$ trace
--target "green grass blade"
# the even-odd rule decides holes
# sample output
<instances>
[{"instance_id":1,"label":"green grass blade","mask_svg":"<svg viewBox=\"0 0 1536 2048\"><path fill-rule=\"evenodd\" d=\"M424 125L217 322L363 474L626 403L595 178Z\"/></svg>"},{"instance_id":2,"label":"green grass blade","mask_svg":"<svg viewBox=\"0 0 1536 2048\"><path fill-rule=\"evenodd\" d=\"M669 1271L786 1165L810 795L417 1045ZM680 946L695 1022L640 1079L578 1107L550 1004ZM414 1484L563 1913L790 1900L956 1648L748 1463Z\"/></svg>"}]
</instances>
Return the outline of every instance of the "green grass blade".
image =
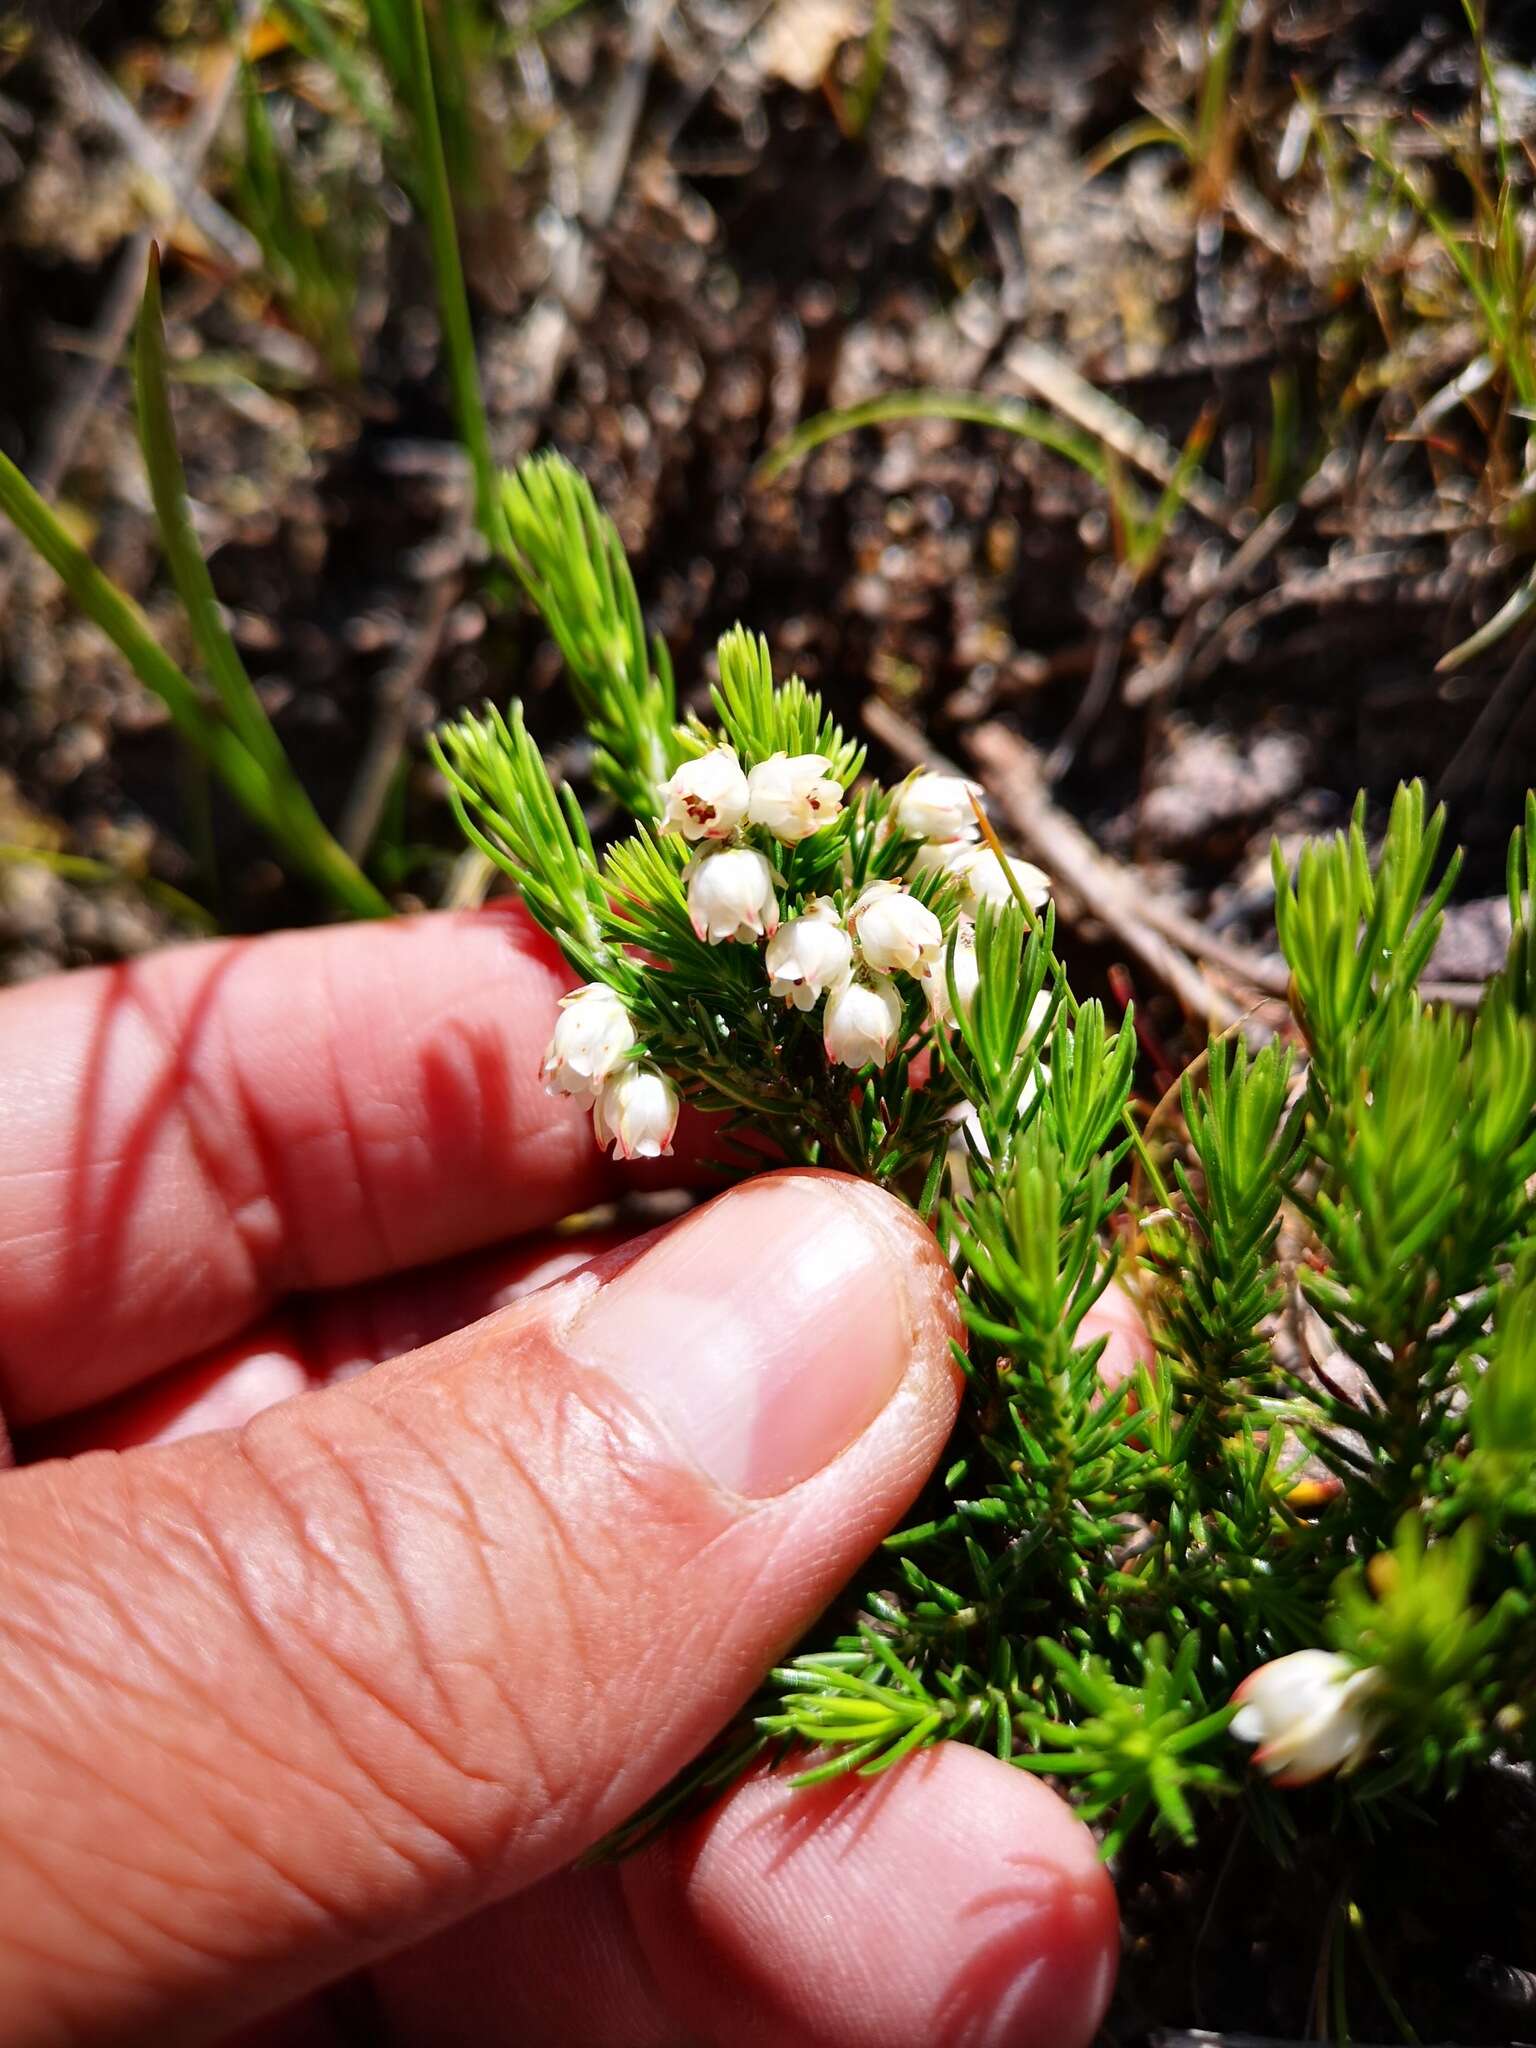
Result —
<instances>
[{"instance_id":1,"label":"green grass blade","mask_svg":"<svg viewBox=\"0 0 1536 2048\"><path fill-rule=\"evenodd\" d=\"M410 91L420 168L419 198L425 212L433 258L444 339L459 431L470 460L474 483L477 524L488 538L495 538L500 523L487 415L479 373L436 92L423 0L406 0L411 41Z\"/></svg>"},{"instance_id":2,"label":"green grass blade","mask_svg":"<svg viewBox=\"0 0 1536 2048\"><path fill-rule=\"evenodd\" d=\"M185 477L171 416L162 309L158 250L152 247L136 336L134 374L140 436L163 550L211 683L232 726L269 775L287 765L283 753L231 639L192 523Z\"/></svg>"},{"instance_id":3,"label":"green grass blade","mask_svg":"<svg viewBox=\"0 0 1536 2048\"><path fill-rule=\"evenodd\" d=\"M879 99L887 68L895 0L876 0L874 20L864 44L860 74L849 104L848 126L851 136L861 137L867 128Z\"/></svg>"},{"instance_id":4,"label":"green grass blade","mask_svg":"<svg viewBox=\"0 0 1536 2048\"><path fill-rule=\"evenodd\" d=\"M1108 482L1108 466L1098 442L1047 412L1018 400L927 388L891 393L856 405L818 414L775 445L757 466L752 479L758 486L771 483L800 458L832 439L867 426L921 419L944 419L1000 429L1037 442L1072 460L1103 485Z\"/></svg>"},{"instance_id":5,"label":"green grass blade","mask_svg":"<svg viewBox=\"0 0 1536 2048\"><path fill-rule=\"evenodd\" d=\"M162 650L140 608L101 573L17 467L0 452L0 510L59 577L75 603L113 642L145 687L162 700L176 725L209 760L247 809L266 824L272 815L264 772L236 733L209 713L190 680Z\"/></svg>"},{"instance_id":6,"label":"green grass blade","mask_svg":"<svg viewBox=\"0 0 1536 2048\"><path fill-rule=\"evenodd\" d=\"M135 380L141 440L165 556L211 682L232 730L266 785L267 808L263 819L293 864L325 888L343 908L358 916L389 916L389 904L324 827L286 756L231 639L193 527L184 474L171 417L157 250L152 248L136 339Z\"/></svg>"},{"instance_id":7,"label":"green grass blade","mask_svg":"<svg viewBox=\"0 0 1536 2048\"><path fill-rule=\"evenodd\" d=\"M320 63L331 73L360 117L382 140L389 140L394 129L389 107L382 101L372 81L332 25L318 0L281 0L275 11L289 28L300 47Z\"/></svg>"},{"instance_id":8,"label":"green grass blade","mask_svg":"<svg viewBox=\"0 0 1536 2048\"><path fill-rule=\"evenodd\" d=\"M1451 672L1463 666L1499 642L1523 620L1536 604L1536 572L1532 572L1517 588L1493 616L1479 629L1441 657L1435 665L1437 673Z\"/></svg>"}]
</instances>

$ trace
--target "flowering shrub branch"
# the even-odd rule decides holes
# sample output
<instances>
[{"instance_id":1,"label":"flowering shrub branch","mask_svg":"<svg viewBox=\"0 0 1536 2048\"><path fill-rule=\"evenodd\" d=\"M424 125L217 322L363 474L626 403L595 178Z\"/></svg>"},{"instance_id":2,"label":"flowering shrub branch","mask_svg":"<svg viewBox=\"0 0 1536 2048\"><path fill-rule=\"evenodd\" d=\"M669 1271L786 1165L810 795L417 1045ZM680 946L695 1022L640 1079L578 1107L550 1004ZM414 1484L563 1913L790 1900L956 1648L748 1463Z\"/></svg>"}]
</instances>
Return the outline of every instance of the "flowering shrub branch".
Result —
<instances>
[{"instance_id":1,"label":"flowering shrub branch","mask_svg":"<svg viewBox=\"0 0 1536 2048\"><path fill-rule=\"evenodd\" d=\"M968 1396L946 1466L818 1641L766 1681L755 1710L653 1812L724 1780L768 1744L798 1746L807 1778L881 1770L920 1745L961 1739L1069 1783L1113 1849L1144 1819L1188 1838L1201 1801L1232 1792L1249 1742L1254 1799L1337 1772L1351 1800L1456 1780L1495 1749L1530 1755L1536 1624L1536 799L1511 845L1509 961L1472 1022L1417 995L1455 872L1417 786L1400 791L1374 857L1362 817L1276 874L1277 924L1292 976L1295 1044L1215 1040L1181 1087L1182 1128L1154 1159L1131 1113L1135 1031L1075 997L1056 949L1048 878L1000 850L968 782L925 772L886 790L862 776L863 756L801 682L774 683L767 643L738 627L720 640L712 722L679 715L665 650L649 646L619 539L575 471L548 456L526 463L503 487L507 557L559 643L595 747L595 781L634 821L601 855L572 792L555 792L516 706L447 728L437 750L465 831L509 875L584 985L562 1005L543 1077L591 1109L595 1139L628 1157L666 1153L685 1099L789 1161L836 1165L877 1180L935 1224L959 1280ZM1088 1313L1117 1279L1136 1288L1155 1343L1156 1367L1108 1389Z\"/></svg>"}]
</instances>

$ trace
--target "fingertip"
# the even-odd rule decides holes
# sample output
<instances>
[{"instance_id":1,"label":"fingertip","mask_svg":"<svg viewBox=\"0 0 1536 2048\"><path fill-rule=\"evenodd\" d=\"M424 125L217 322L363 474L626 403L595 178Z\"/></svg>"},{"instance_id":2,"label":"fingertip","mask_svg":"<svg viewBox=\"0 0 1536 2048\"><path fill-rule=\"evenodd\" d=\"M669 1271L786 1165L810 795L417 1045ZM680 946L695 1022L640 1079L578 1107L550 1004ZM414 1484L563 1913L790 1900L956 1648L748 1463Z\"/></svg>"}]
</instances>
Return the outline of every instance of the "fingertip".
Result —
<instances>
[{"instance_id":1,"label":"fingertip","mask_svg":"<svg viewBox=\"0 0 1536 2048\"><path fill-rule=\"evenodd\" d=\"M1115 1896L1090 1834L1053 1792L1025 1774L961 1745L944 1745L875 1780L845 1779L797 1793L785 1773L750 1779L694 1827L655 1846L623 1871L626 1898L656 1983L679 2018L711 2044L768 2048L790 2038L823 2048L994 2048L1087 2048L1108 2004L1118 1944Z\"/></svg>"}]
</instances>

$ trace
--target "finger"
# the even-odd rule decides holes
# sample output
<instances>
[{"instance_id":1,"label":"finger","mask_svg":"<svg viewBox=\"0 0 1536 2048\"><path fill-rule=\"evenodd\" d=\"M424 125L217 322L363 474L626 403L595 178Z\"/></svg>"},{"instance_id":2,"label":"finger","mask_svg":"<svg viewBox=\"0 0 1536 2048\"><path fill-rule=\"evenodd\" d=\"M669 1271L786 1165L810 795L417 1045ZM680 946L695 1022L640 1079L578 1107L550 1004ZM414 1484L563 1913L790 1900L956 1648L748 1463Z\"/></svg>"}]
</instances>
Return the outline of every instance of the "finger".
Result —
<instances>
[{"instance_id":1,"label":"finger","mask_svg":"<svg viewBox=\"0 0 1536 2048\"><path fill-rule=\"evenodd\" d=\"M234 1335L291 1290L334 1287L449 1256L546 1224L594 1199L614 1182L577 1105L545 1095L536 1070L567 975L522 915L470 913L171 949L143 961L43 981L0 995L0 1300L0 1406L18 1423L81 1407Z\"/></svg>"},{"instance_id":2,"label":"finger","mask_svg":"<svg viewBox=\"0 0 1536 2048\"><path fill-rule=\"evenodd\" d=\"M1139 1307L1128 1292L1118 1284L1111 1284L1084 1317L1078 1342L1085 1345L1103 1336L1106 1344L1099 1361L1099 1378L1108 1390L1116 1390L1143 1366L1153 1371L1156 1366L1156 1350Z\"/></svg>"},{"instance_id":3,"label":"finger","mask_svg":"<svg viewBox=\"0 0 1536 2048\"><path fill-rule=\"evenodd\" d=\"M1090 1834L1040 1781L969 1748L948 1744L902 1765L887 1778L795 1791L783 1775L751 1779L704 1819L618 1867L562 1874L383 1965L376 1975L392 2037L403 2048L715 2048L989 2048L1088 2048L1107 2004L1119 1945L1115 1896Z\"/></svg>"},{"instance_id":4,"label":"finger","mask_svg":"<svg viewBox=\"0 0 1536 2048\"><path fill-rule=\"evenodd\" d=\"M260 1415L240 1432L20 1470L0 1484L0 1708L8 1765L0 1784L0 2007L29 2035L160 2038L173 2013L214 2027L282 2002L549 1873L634 1810L732 1714L913 1496L944 1442L957 1402L952 1275L933 1239L889 1196L834 1175L766 1176L698 1211L613 1275L597 1264L426 1350Z\"/></svg>"},{"instance_id":5,"label":"finger","mask_svg":"<svg viewBox=\"0 0 1536 2048\"><path fill-rule=\"evenodd\" d=\"M1090 1835L1059 1798L1036 1780L970 1748L946 1744L886 1781L847 1781L796 1793L783 1775L754 1780L694 1829L664 1841L622 1872L625 1898L661 1997L689 2030L721 2048L773 2048L790 2039L828 2048L964 2044L965 2048L1087 2048L1108 2003L1118 1942L1115 1896Z\"/></svg>"},{"instance_id":6,"label":"finger","mask_svg":"<svg viewBox=\"0 0 1536 2048\"><path fill-rule=\"evenodd\" d=\"M22 1464L99 1449L123 1450L238 1427L283 1399L319 1390L465 1327L572 1273L595 1257L646 1241L610 1228L548 1233L392 1278L322 1295L295 1298L241 1337L90 1408L36 1427L19 1437L15 1454Z\"/></svg>"}]
</instances>

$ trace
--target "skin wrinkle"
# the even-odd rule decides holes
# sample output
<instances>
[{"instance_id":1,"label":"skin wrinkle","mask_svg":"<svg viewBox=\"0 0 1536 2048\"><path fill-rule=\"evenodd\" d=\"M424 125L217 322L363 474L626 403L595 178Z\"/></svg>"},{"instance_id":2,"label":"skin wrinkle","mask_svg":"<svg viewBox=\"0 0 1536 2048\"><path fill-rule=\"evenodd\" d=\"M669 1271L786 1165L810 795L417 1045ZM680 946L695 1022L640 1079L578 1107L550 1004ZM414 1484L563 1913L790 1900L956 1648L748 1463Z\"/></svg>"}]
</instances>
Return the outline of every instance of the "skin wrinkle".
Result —
<instances>
[{"instance_id":1,"label":"skin wrinkle","mask_svg":"<svg viewBox=\"0 0 1536 2048\"><path fill-rule=\"evenodd\" d=\"M322 1712L284 1658L263 1656L261 1661L279 1672L308 1709L314 1725L351 1770L369 1784L384 1804L397 1810L415 1831L421 1824L421 1816L370 1771L343 1737L334 1716ZM263 1761L295 1772L302 1782L337 1800L350 1815L359 1813L355 1789L343 1787L323 1776L297 1769L291 1750L279 1752L257 1748ZM272 1637L244 1594L240 1574L235 1571L233 1557L221 1548L220 1565L237 1609L263 1650L273 1650ZM424 1886L436 1875L430 1863L410 1851L405 1842L386 1835L370 1815L370 1831L376 1840ZM246 1472L283 1514L292 1515L292 1505L283 1489L247 1455L248 1445L237 1439L237 1449L242 1455ZM350 1590L334 1559L306 1542L301 1518L293 1520L299 1546L310 1562L322 1562L346 1590ZM328 1638L317 1639L323 1649L330 1649Z\"/></svg>"},{"instance_id":2,"label":"skin wrinkle","mask_svg":"<svg viewBox=\"0 0 1536 2048\"><path fill-rule=\"evenodd\" d=\"M390 1722L463 1782L500 1790L499 1782L473 1770L438 1743L362 1669L355 1669L342 1657L331 1633L306 1628L302 1645L290 1645L248 1597L244 1572L236 1569L233 1554L225 1554L224 1561L232 1592L265 1646L268 1660L303 1698L335 1746L386 1803L399 1809L409 1820L450 1849L462 1864L471 1861L471 1852L390 1787L345 1734L346 1702L341 1713L311 1681L307 1652L318 1652L324 1668L344 1679L350 1692L363 1694ZM356 1473L341 1459L332 1457L327 1464L364 1506L364 1514L372 1525L375 1512ZM241 1452L249 1468L257 1472L266 1488L281 1500L284 1490L280 1482L262 1468L250 1441L254 1433L249 1427L241 1433ZM396 1609L404 1612L406 1599L387 1558L375 1542L374 1561ZM423 1655L417 1654L416 1667L432 1686L439 1681L426 1670ZM282 1618L289 1627L302 1626L301 1616L289 1613Z\"/></svg>"},{"instance_id":3,"label":"skin wrinkle","mask_svg":"<svg viewBox=\"0 0 1536 2048\"><path fill-rule=\"evenodd\" d=\"M268 1848L237 1827L226 1805L215 1815L211 1802L208 1809L222 1833L250 1851L254 1860L300 1894L325 1924L333 1924L343 1912L336 1901L327 1901L303 1886L295 1874L277 1866ZM336 1797L334 1787L299 1769L293 1752L273 1750L252 1742L250 1731L229 1719L222 1695L206 1695L205 1702L218 1722L246 1749L254 1751L261 1767L278 1769ZM151 1694L146 1701L153 1710L146 1725L157 1748L211 1777L216 1785L233 1788L233 1773L168 1743L165 1710L169 1702ZM174 1828L177 1822L160 1807L145 1804L101 1772L95 1774L105 1789L138 1808L153 1826ZM92 1667L87 1675L121 1691L121 1674ZM54 1637L47 1644L55 1662L69 1662L71 1651ZM429 1874L411 1859L406 1859L417 1876L425 1880ZM196 1853L196 1845L184 1834L189 1850ZM66 1764L69 1752L60 1750Z\"/></svg>"},{"instance_id":4,"label":"skin wrinkle","mask_svg":"<svg viewBox=\"0 0 1536 2048\"><path fill-rule=\"evenodd\" d=\"M439 1712L454 1728L460 1720L430 1653L422 1623L393 1563L393 1545L382 1504L349 1459L333 1445L327 1445L328 1468L347 1487L359 1506L373 1557L379 1566L383 1592L401 1626L418 1671L426 1681ZM440 1454L429 1452L392 1417L389 1422L397 1435L404 1434L424 1457L427 1470L440 1478L444 1476L444 1464ZM411 1487L409 1505L414 1514L436 1513L436 1503L430 1501L427 1490ZM428 1735L423 1725L422 1736L446 1764L451 1762L448 1752ZM359 1674L354 1674L357 1683L378 1697L378 1690Z\"/></svg>"},{"instance_id":5,"label":"skin wrinkle","mask_svg":"<svg viewBox=\"0 0 1536 2048\"><path fill-rule=\"evenodd\" d=\"M106 1772L91 1767L63 1741L52 1741L37 1731L35 1723L17 1723L12 1730L64 1765L70 1776L88 1776L111 1797L135 1809L150 1824L151 1839L169 1836L181 1852L180 1861L170 1873L146 1868L141 1836L130 1858L111 1856L99 1839L54 1843L57 1855L104 1865L129 1884L107 1895L122 1903L142 1883L170 1892L177 1926L164 1926L150 1914L147 1899L136 1898L132 1908L134 1920L168 1942L231 1964L244 1957L245 1943L221 1946L193 1943L183 1924L189 1895L218 1906L220 1920L227 1923L240 1901L244 1878L237 1885L203 1883L195 1868L204 1859L202 1846L167 1807L136 1798ZM248 1853L251 1863L271 1872L304 1899L322 1925L338 1920L338 1910L290 1873L279 1870L261 1843L237 1825L226 1807L216 1816L221 1833ZM98 1886L50 1878L51 1885L73 1916L128 1948L119 1930L80 1911L79 1900L98 1897ZM168 1741L163 1728L155 1729L158 1749L191 1772L232 1788L233 1773L221 1771L206 1758ZM44 1867L35 1846L29 1859L35 1871ZM26 1842L7 1842L8 1851L26 1853ZM282 1764L279 1756L262 1755L264 1764ZM11 1946L12 1927L7 1927L0 1941ZM265 1894L258 1909L265 1918ZM0 1715L0 1728L10 1725Z\"/></svg>"},{"instance_id":6,"label":"skin wrinkle","mask_svg":"<svg viewBox=\"0 0 1536 2048\"><path fill-rule=\"evenodd\" d=\"M263 1645L266 1660L284 1675L310 1715L311 1721L367 1790L374 1805L358 1801L353 1790L345 1794L349 1812L363 1820L375 1842L410 1871L424 1897L444 1885L444 1871L430 1853L433 1846L447 1851L453 1865L462 1873L473 1868L473 1853L393 1788L358 1746L348 1741L341 1729L346 1716L321 1703L325 1688L303 1682L298 1673L308 1659L297 1658L243 1601ZM308 1635L301 1648L321 1652L321 1665L362 1691L408 1736L420 1733L372 1689L363 1684L331 1654L326 1636ZM409 1830L426 1839L427 1855L413 1854L404 1841L384 1832L381 1821L391 1811L403 1817ZM327 1907L328 1919L348 1934L369 1934L372 1915L360 1918L354 1927L338 1905ZM399 1907L393 1900L383 1910L390 1918ZM227 1571L233 1560L225 1558Z\"/></svg>"},{"instance_id":7,"label":"skin wrinkle","mask_svg":"<svg viewBox=\"0 0 1536 2048\"><path fill-rule=\"evenodd\" d=\"M553 1814L569 1815L572 1804L570 1787L551 1770L540 1743L529 1721L526 1701L490 1678L504 1709L512 1715L520 1734L528 1775L533 1777L541 1790L545 1807ZM507 1778L517 1776L516 1772L509 1769L483 1781L502 1789ZM461 1776L467 1768L460 1759L444 1754L443 1760ZM527 1484L526 1469L520 1464L516 1467L520 1485ZM431 1661L424 1647L418 1642L419 1659L424 1665ZM483 1675L487 1675L484 1663L474 1666ZM434 1513L441 1506L433 1502ZM390 1417L392 1426L397 1418Z\"/></svg>"},{"instance_id":8,"label":"skin wrinkle","mask_svg":"<svg viewBox=\"0 0 1536 2048\"><path fill-rule=\"evenodd\" d=\"M495 1543L480 1514L472 1490L459 1479L451 1460L442 1458L428 1438L411 1426L405 1415L397 1410L392 1418L398 1433L417 1448L418 1453L438 1470L457 1504L461 1526L468 1532L471 1556L495 1619L496 1633L505 1641L515 1640L512 1616L491 1563ZM494 1667L494 1660L483 1670L505 1710L510 1704L508 1690ZM467 1414L462 1417L466 1427L470 1424Z\"/></svg>"}]
</instances>

